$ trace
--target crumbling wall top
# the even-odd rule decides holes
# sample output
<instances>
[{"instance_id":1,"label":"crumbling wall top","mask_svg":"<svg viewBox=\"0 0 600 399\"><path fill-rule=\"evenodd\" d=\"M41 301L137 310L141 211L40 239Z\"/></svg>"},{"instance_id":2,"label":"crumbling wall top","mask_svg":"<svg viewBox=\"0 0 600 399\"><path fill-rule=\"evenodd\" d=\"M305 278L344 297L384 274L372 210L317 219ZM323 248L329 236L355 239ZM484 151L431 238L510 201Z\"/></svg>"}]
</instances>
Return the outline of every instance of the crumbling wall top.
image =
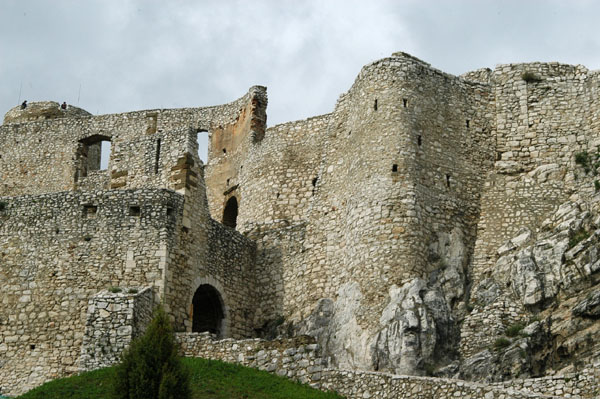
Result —
<instances>
[{"instance_id":1,"label":"crumbling wall top","mask_svg":"<svg viewBox=\"0 0 600 399\"><path fill-rule=\"evenodd\" d=\"M16 123L40 120L51 119L74 117L80 117L91 116L90 113L80 108L70 105L63 109L58 102L50 101L31 102L25 106L21 105L14 107L7 112L4 117L4 123Z\"/></svg>"}]
</instances>

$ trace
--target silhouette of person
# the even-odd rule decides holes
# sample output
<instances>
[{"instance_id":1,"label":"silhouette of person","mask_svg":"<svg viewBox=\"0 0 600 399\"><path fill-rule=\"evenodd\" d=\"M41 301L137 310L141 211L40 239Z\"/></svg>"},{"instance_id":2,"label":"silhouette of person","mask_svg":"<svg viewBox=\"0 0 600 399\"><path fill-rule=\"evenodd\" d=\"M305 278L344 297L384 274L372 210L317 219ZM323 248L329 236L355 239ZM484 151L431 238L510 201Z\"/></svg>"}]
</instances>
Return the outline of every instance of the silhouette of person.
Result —
<instances>
[{"instance_id":1,"label":"silhouette of person","mask_svg":"<svg viewBox=\"0 0 600 399\"><path fill-rule=\"evenodd\" d=\"M27 106L27 100L25 100L21 105L21 109L25 109Z\"/></svg>"},{"instance_id":2,"label":"silhouette of person","mask_svg":"<svg viewBox=\"0 0 600 399\"><path fill-rule=\"evenodd\" d=\"M63 102L61 106L61 109L66 110L67 108L67 103L65 102Z\"/></svg>"}]
</instances>

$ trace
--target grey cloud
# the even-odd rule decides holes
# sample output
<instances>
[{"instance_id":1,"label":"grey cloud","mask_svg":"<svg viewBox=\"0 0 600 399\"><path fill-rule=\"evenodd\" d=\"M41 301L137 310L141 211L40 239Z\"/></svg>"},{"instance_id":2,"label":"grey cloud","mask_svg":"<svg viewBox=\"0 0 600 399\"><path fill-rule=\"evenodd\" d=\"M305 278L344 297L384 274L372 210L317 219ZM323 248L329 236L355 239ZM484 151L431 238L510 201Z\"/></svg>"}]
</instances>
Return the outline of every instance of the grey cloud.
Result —
<instances>
[{"instance_id":1,"label":"grey cloud","mask_svg":"<svg viewBox=\"0 0 600 399\"><path fill-rule=\"evenodd\" d=\"M256 83L269 87L269 124L303 118L332 111L338 96L349 88L363 65L399 50L408 52L447 72L458 74L481 67L492 67L498 63L538 60L581 63L595 70L600 63L599 40L594 28L599 6L592 2L506 1L401 1L383 0L375 2L334 0L324 1L168 1L30 1L3 1L0 5L0 110L4 112L18 103L19 88L22 82L21 99L66 101L80 106L93 113L123 112L136 109L213 105L234 100Z\"/></svg>"}]
</instances>

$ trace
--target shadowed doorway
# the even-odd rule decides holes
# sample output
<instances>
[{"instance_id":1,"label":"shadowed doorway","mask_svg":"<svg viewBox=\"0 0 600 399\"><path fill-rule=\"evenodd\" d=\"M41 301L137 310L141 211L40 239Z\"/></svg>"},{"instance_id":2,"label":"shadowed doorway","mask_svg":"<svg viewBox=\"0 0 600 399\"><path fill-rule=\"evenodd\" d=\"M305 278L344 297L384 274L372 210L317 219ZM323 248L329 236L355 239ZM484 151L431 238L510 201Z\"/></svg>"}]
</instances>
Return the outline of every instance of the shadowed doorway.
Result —
<instances>
[{"instance_id":1,"label":"shadowed doorway","mask_svg":"<svg viewBox=\"0 0 600 399\"><path fill-rule=\"evenodd\" d=\"M222 329L224 314L222 300L221 296L217 290L212 286L208 284L204 284L199 286L194 295L192 302L193 308L192 332L209 332L220 337L223 333Z\"/></svg>"},{"instance_id":2,"label":"shadowed doorway","mask_svg":"<svg viewBox=\"0 0 600 399\"><path fill-rule=\"evenodd\" d=\"M236 197L231 197L227 202L224 209L222 223L226 226L231 227L235 229L237 224L238 208L238 203Z\"/></svg>"}]
</instances>

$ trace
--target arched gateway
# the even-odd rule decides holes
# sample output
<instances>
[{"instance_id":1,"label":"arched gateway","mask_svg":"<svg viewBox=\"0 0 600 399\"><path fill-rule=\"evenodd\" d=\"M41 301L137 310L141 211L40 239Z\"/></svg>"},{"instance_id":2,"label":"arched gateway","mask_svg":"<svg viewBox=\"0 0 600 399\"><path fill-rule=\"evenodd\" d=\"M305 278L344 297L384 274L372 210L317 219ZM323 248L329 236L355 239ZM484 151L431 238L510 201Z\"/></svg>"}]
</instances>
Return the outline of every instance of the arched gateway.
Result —
<instances>
[{"instance_id":1,"label":"arched gateway","mask_svg":"<svg viewBox=\"0 0 600 399\"><path fill-rule=\"evenodd\" d=\"M211 285L207 284L203 284L198 287L193 297L192 304L192 332L209 332L220 337L224 335L224 321L225 315L222 297L217 289Z\"/></svg>"}]
</instances>

